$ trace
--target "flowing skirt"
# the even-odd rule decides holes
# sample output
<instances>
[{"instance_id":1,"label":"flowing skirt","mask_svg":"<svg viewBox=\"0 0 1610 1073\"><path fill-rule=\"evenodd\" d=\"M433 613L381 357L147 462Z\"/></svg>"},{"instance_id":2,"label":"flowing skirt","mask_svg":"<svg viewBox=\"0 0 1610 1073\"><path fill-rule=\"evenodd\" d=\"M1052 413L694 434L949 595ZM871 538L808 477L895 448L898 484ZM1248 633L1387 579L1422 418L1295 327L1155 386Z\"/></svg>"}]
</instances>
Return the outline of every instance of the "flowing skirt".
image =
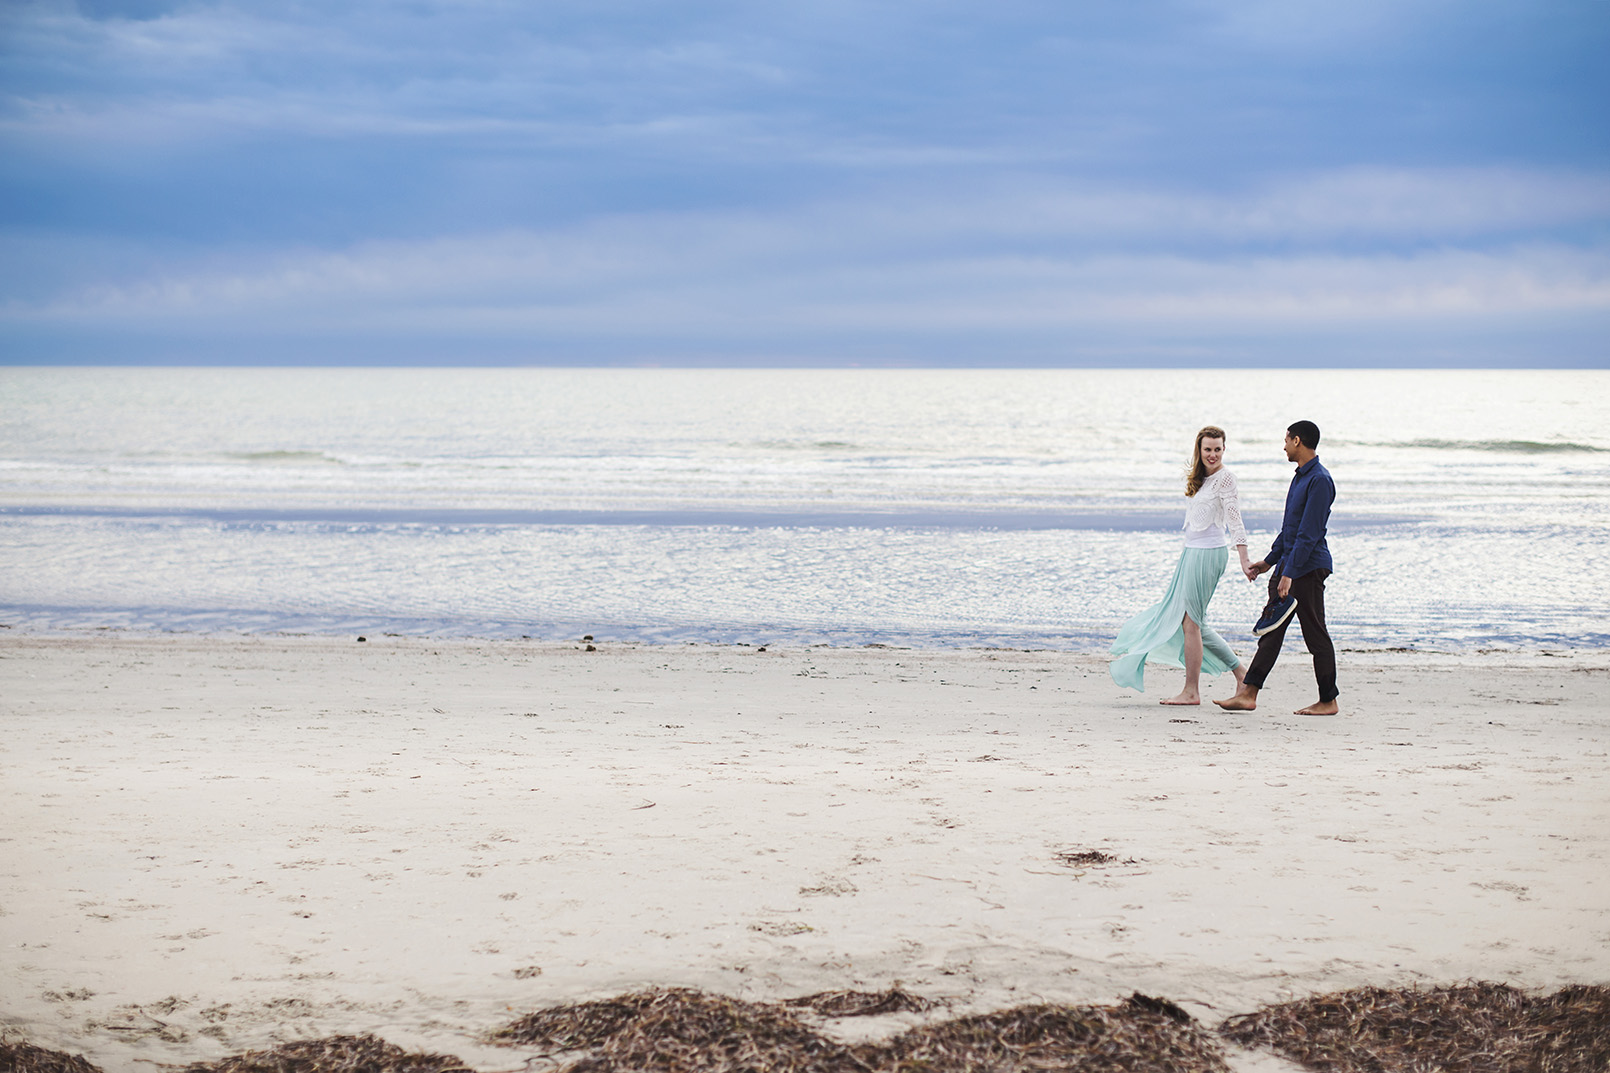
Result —
<instances>
[{"instance_id":1,"label":"flowing skirt","mask_svg":"<svg viewBox=\"0 0 1610 1073\"><path fill-rule=\"evenodd\" d=\"M1185 548L1162 600L1128 621L1121 629L1110 649L1115 657L1109 668L1113 680L1121 687L1142 691L1145 665L1148 661L1172 667L1184 667L1184 616L1188 615L1201 629L1203 641L1202 671L1212 676L1232 670L1238 660L1221 636L1205 624L1205 612L1228 561L1227 547L1212 548Z\"/></svg>"}]
</instances>

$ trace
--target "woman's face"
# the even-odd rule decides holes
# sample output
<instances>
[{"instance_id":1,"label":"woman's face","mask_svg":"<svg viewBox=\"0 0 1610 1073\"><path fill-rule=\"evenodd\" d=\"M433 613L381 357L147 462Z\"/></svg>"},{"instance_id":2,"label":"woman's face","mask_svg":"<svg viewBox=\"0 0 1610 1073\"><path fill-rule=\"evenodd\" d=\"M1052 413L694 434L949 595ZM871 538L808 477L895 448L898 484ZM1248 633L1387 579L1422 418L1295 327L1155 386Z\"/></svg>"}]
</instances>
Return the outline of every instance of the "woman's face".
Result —
<instances>
[{"instance_id":1,"label":"woman's face","mask_svg":"<svg viewBox=\"0 0 1610 1073\"><path fill-rule=\"evenodd\" d=\"M1209 473L1215 472L1221 467L1225 446L1223 438L1205 437L1200 441L1200 459Z\"/></svg>"}]
</instances>

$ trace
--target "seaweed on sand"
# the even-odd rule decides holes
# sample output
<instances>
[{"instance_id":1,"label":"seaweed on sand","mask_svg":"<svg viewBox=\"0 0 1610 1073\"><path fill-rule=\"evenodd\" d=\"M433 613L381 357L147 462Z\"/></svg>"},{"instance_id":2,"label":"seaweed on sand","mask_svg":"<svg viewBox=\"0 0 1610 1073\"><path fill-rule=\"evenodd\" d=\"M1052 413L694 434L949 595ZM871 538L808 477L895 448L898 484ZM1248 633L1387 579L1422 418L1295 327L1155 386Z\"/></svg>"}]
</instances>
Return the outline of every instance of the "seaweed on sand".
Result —
<instances>
[{"instance_id":1,"label":"seaweed on sand","mask_svg":"<svg viewBox=\"0 0 1610 1073\"><path fill-rule=\"evenodd\" d=\"M343 1035L287 1043L268 1050L250 1051L209 1063L197 1063L186 1066L183 1073L470 1073L470 1068L455 1056L410 1052L369 1034L354 1036Z\"/></svg>"},{"instance_id":2,"label":"seaweed on sand","mask_svg":"<svg viewBox=\"0 0 1610 1073\"><path fill-rule=\"evenodd\" d=\"M524 1016L499 1031L494 1038L504 1042L542 1045L556 1051L586 1051L566 1068L574 1073L613 1071L681 1073L685 1071L776 1071L780 1073L829 1073L865 1068L854 1062L847 1048L814 1032L785 1009L769 1004L746 1002L682 987L630 993L609 999L547 1009Z\"/></svg>"},{"instance_id":3,"label":"seaweed on sand","mask_svg":"<svg viewBox=\"0 0 1610 1073\"><path fill-rule=\"evenodd\" d=\"M783 1005L794 1008L805 1008L825 1017L840 1018L868 1016L902 1012L924 1012L936 1006L935 1001L905 991L897 987L880 992L866 992L851 990L831 990L787 1000Z\"/></svg>"},{"instance_id":4,"label":"seaweed on sand","mask_svg":"<svg viewBox=\"0 0 1610 1073\"><path fill-rule=\"evenodd\" d=\"M878 1047L875 1068L881 1073L935 1073L939 1071L979 1071L1078 1070L1082 1073L1228 1073L1218 1042L1172 1003L1139 995L1112 1007L1032 1005L951 1020L912 1030Z\"/></svg>"},{"instance_id":5,"label":"seaweed on sand","mask_svg":"<svg viewBox=\"0 0 1610 1073\"><path fill-rule=\"evenodd\" d=\"M1379 1073L1432 1070L1442 1073L1601 1073L1610 1068L1610 987L1573 985L1545 997L1531 997L1508 985L1483 981L1426 990L1367 987L1276 1005L1225 1020L1218 1031L1227 1038L1243 1045L1265 1047L1325 1073Z\"/></svg>"},{"instance_id":6,"label":"seaweed on sand","mask_svg":"<svg viewBox=\"0 0 1610 1073\"><path fill-rule=\"evenodd\" d=\"M497 1034L503 1042L536 1044L577 1055L565 1065L567 1073L958 1073L1006 1073L1076 1068L1091 1073L1227 1073L1217 1041L1174 1006L1161 1000L1131 1001L1116 1007L1027 1006L919 1027L886 1042L845 1046L812 1030L782 1005L744 1002L683 988L630 993L613 999L552 1008L522 1017Z\"/></svg>"},{"instance_id":7,"label":"seaweed on sand","mask_svg":"<svg viewBox=\"0 0 1610 1073\"><path fill-rule=\"evenodd\" d=\"M81 1056L44 1048L24 1042L13 1042L0 1039L0 1073L101 1073L100 1069Z\"/></svg>"}]
</instances>

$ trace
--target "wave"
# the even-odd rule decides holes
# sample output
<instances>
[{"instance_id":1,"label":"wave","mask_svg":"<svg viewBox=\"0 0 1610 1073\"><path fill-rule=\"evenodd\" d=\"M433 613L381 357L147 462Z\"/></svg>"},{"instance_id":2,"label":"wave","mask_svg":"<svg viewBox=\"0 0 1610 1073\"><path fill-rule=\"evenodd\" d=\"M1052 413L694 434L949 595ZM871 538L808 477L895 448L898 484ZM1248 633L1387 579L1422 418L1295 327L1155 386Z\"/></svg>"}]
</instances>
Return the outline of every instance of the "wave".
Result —
<instances>
[{"instance_id":1,"label":"wave","mask_svg":"<svg viewBox=\"0 0 1610 1073\"><path fill-rule=\"evenodd\" d=\"M1404 441L1364 443L1363 446L1423 450L1472 451L1531 454L1564 453L1610 453L1610 448L1572 441L1498 440L1462 440L1430 438Z\"/></svg>"},{"instance_id":2,"label":"wave","mask_svg":"<svg viewBox=\"0 0 1610 1073\"><path fill-rule=\"evenodd\" d=\"M295 464L316 463L332 465L341 465L345 464L342 460L320 451L310 450L266 450L268 451L228 452L226 457L245 462L269 464Z\"/></svg>"},{"instance_id":3,"label":"wave","mask_svg":"<svg viewBox=\"0 0 1610 1073\"><path fill-rule=\"evenodd\" d=\"M57 605L0 601L0 629L38 637L108 632L251 636L395 637L572 642L583 635L596 636L602 644L665 645L770 645L936 649L986 649L1055 650L1105 654L1115 627L1102 622L1051 624L1019 623L1010 625L928 622L882 622L857 625L827 621L797 622L721 618L693 623L657 623L581 614L570 618L508 617L447 612L436 614L355 611L341 613L229 605L212 607L102 604ZM1521 654L1525 653L1600 652L1610 646L1610 633L1590 628L1565 628L1544 619L1532 619L1531 628L1492 632L1484 628L1428 630L1423 619L1368 621L1336 616L1331 623L1351 641L1342 651L1379 659L1386 656Z\"/></svg>"},{"instance_id":4,"label":"wave","mask_svg":"<svg viewBox=\"0 0 1610 1073\"><path fill-rule=\"evenodd\" d=\"M861 449L859 445L853 442L837 440L759 440L751 443L741 442L733 442L728 445L735 448L775 451L811 451L815 450L828 451L851 451Z\"/></svg>"},{"instance_id":5,"label":"wave","mask_svg":"<svg viewBox=\"0 0 1610 1073\"><path fill-rule=\"evenodd\" d=\"M135 507L80 505L17 505L0 505L0 516L94 517L131 520L176 519L238 525L304 524L373 527L411 526L434 527L485 526L599 526L868 529L901 528L1031 530L1086 530L1171 532L1179 528L1178 512L1110 511L839 510L647 509L504 509L303 507L299 508L259 508ZM1256 520L1270 526L1278 521L1273 515Z\"/></svg>"},{"instance_id":6,"label":"wave","mask_svg":"<svg viewBox=\"0 0 1610 1073\"><path fill-rule=\"evenodd\" d=\"M1026 531L1071 530L1173 534L1179 531L1179 513L1137 510L895 510L593 509L344 508L340 507L262 508L0 504L0 517L90 517L144 521L169 519L240 525L310 524L380 528L407 526L433 528L501 526L571 527L582 526L618 526L765 529L774 528L845 529L936 529ZM1427 522L1419 514L1353 514L1331 519L1329 531L1375 530ZM1278 531L1281 516L1270 512L1244 512L1247 529L1259 534Z\"/></svg>"}]
</instances>

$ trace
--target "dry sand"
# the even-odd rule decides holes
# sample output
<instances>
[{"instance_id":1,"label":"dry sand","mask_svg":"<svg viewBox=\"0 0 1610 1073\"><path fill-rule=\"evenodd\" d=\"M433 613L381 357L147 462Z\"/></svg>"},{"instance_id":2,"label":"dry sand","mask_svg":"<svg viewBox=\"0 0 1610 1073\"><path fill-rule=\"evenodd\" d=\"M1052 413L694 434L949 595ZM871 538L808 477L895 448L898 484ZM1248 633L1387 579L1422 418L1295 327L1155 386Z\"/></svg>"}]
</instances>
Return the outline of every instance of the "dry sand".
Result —
<instances>
[{"instance_id":1,"label":"dry sand","mask_svg":"<svg viewBox=\"0 0 1610 1073\"><path fill-rule=\"evenodd\" d=\"M292 1038L369 1030L401 1045L459 1054L482 1070L524 1068L526 1053L488 1046L479 1036L525 1010L662 983L761 999L894 984L953 1002L944 1015L1040 1000L1107 1003L1136 990L1174 1000L1210 1024L1266 1003L1351 986L1498 980L1529 988L1610 981L1610 655L1342 653L1343 717L1317 720L1287 714L1313 697L1307 661L1288 651L1254 715L1159 707L1179 673L1155 672L1147 698L1116 690L1097 657L1047 652L673 646L601 647L505 642L119 635L0 638L0 1030L84 1055L113 1073L227 1054ZM1106 866L1067 865L1065 850L1113 854ZM915 1015L860 1026L889 1033Z\"/></svg>"}]
</instances>

